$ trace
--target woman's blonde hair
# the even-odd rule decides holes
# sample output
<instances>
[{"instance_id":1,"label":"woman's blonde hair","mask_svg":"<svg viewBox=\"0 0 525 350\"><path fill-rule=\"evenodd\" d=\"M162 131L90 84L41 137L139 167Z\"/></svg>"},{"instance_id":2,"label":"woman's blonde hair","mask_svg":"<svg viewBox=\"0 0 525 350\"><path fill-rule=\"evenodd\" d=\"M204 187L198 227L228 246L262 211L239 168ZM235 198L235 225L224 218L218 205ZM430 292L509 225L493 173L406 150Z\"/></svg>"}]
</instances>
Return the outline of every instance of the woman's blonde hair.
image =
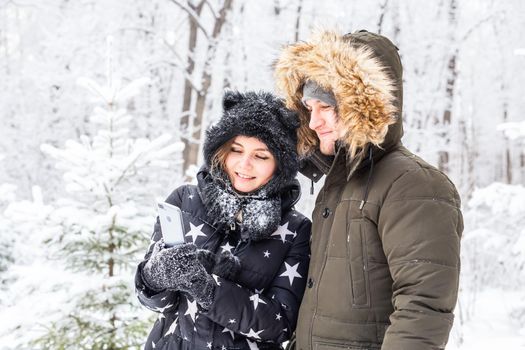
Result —
<instances>
[{"instance_id":1,"label":"woman's blonde hair","mask_svg":"<svg viewBox=\"0 0 525 350\"><path fill-rule=\"evenodd\" d=\"M212 173L216 173L218 169L219 170L226 171L226 159L228 155L231 150L231 145L233 144L234 138L232 138L226 142L219 147L211 159L211 165L210 172Z\"/></svg>"}]
</instances>

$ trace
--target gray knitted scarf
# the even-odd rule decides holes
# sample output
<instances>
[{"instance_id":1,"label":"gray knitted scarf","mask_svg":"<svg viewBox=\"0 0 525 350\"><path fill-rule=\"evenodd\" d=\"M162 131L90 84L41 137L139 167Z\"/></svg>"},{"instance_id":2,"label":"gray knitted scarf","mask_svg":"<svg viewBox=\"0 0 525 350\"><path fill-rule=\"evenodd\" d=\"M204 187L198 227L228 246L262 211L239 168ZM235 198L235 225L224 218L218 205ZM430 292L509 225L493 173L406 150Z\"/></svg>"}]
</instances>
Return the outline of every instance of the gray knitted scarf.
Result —
<instances>
[{"instance_id":1,"label":"gray knitted scarf","mask_svg":"<svg viewBox=\"0 0 525 350\"><path fill-rule=\"evenodd\" d=\"M203 201L209 215L212 219L214 225L226 225L227 228L235 227L236 222L240 228L241 238L245 240L259 241L268 237L277 230L281 217L281 202L280 195L268 196L266 189L268 184L256 191L246 195L242 195L235 192L226 174L222 172L215 174L208 173L205 178L205 182L201 189Z\"/></svg>"}]
</instances>

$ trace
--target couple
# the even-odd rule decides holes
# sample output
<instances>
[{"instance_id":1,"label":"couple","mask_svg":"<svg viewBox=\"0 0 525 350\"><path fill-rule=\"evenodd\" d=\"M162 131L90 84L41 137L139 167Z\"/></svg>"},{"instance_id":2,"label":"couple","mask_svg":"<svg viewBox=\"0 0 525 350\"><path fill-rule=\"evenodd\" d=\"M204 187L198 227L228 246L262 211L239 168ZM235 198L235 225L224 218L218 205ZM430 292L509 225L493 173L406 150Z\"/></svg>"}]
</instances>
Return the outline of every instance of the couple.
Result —
<instances>
[{"instance_id":1,"label":"couple","mask_svg":"<svg viewBox=\"0 0 525 350\"><path fill-rule=\"evenodd\" d=\"M444 349L451 328L458 289L460 236L463 229L459 195L447 177L402 146L402 67L396 47L385 37L364 31L341 36L332 32L320 33L309 42L296 43L285 48L277 62L275 74L279 90L285 95L285 103L268 93L226 93L223 102L224 112L219 122L207 131L204 147L205 164L197 175L198 186L185 185L174 191L166 200L182 209L186 226L186 244L170 248L164 247L158 219L145 260L139 264L135 280L139 301L160 314L146 342L145 349L277 349L295 333L297 350L379 349L398 350ZM313 223L292 208L299 198L300 188L295 177L298 170L315 181L326 174L325 183L318 196L312 216Z\"/></svg>"}]
</instances>

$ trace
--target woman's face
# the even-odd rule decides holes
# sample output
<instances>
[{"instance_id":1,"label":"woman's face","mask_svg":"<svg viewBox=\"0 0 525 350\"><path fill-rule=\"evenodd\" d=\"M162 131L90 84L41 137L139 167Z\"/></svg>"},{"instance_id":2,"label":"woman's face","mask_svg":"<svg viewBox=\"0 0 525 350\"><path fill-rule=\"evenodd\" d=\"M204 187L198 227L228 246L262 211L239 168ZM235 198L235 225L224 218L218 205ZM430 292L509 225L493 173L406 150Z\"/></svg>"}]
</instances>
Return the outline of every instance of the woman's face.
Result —
<instances>
[{"instance_id":1,"label":"woman's face","mask_svg":"<svg viewBox=\"0 0 525 350\"><path fill-rule=\"evenodd\" d=\"M248 193L253 191L268 183L272 177L276 169L276 161L272 153L270 152L265 143L254 137L240 136L236 136L225 159L225 170L231 181L234 189L239 192Z\"/></svg>"}]
</instances>

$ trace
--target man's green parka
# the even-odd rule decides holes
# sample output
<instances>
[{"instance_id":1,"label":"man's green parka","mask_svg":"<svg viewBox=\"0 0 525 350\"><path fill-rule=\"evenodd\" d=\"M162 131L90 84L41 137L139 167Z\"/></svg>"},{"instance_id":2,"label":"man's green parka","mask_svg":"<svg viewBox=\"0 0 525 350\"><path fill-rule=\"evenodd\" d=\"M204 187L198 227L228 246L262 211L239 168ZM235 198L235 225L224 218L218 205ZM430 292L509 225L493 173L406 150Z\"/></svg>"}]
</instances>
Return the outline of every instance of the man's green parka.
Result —
<instances>
[{"instance_id":1,"label":"man's green parka","mask_svg":"<svg viewBox=\"0 0 525 350\"><path fill-rule=\"evenodd\" d=\"M454 185L444 174L407 150L402 144L402 68L397 48L385 37L364 31L342 36L332 32L321 32L308 42L299 42L285 48L276 64L277 87L284 93L288 107L298 112L302 123L299 133L299 151L308 160L303 172L315 180L326 174L325 183L318 196L312 218L311 260L306 292L302 303L296 332L297 350L377 349L390 350L417 350L444 349L453 323L453 310L457 300L460 265L460 238L463 228L460 199ZM312 80L324 89L332 91L336 97L339 123L347 134L337 143L335 157L320 155L317 135L308 128L309 112L301 102L302 87L307 80Z\"/></svg>"}]
</instances>

